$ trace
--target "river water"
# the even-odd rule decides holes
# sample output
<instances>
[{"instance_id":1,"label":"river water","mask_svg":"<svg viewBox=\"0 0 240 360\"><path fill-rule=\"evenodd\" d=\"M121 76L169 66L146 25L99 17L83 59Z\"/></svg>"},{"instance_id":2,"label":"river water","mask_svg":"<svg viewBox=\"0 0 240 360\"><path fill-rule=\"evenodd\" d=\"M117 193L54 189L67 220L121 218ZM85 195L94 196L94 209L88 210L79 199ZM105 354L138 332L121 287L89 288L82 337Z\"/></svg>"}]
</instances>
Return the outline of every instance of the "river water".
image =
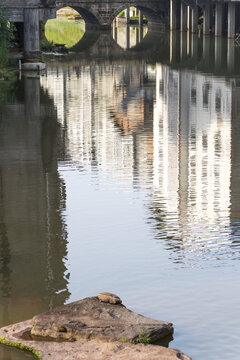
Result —
<instances>
[{"instance_id":1,"label":"river water","mask_svg":"<svg viewBox=\"0 0 240 360\"><path fill-rule=\"evenodd\" d=\"M23 320L59 305L97 294L101 291L109 291L119 295L127 307L146 316L174 323L174 339L168 346L181 349L195 360L239 359L240 309L239 299L240 289L240 97L239 45L225 39L203 38L186 34L156 34L133 27L128 30L123 27L108 33L86 33L72 52L63 56L46 55L47 70L39 78L28 74L17 80L2 97L0 110L0 326ZM29 359L29 355L0 347L0 360Z\"/></svg>"}]
</instances>

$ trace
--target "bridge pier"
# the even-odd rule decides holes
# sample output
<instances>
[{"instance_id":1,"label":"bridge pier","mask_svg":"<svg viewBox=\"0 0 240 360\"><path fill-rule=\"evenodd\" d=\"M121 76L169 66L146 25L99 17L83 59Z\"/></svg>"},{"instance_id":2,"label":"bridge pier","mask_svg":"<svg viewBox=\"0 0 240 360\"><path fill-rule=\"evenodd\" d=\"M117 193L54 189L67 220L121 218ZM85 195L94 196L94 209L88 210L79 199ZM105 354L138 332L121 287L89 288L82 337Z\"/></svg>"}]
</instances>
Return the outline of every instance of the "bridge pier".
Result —
<instances>
[{"instance_id":1,"label":"bridge pier","mask_svg":"<svg viewBox=\"0 0 240 360\"><path fill-rule=\"evenodd\" d=\"M126 28L126 49L130 49L130 28L128 25Z\"/></svg>"},{"instance_id":2,"label":"bridge pier","mask_svg":"<svg viewBox=\"0 0 240 360\"><path fill-rule=\"evenodd\" d=\"M55 0L0 0L0 8L4 16L11 22L15 24L16 28L17 38L20 48L24 50L24 60L27 62L38 62L40 57L40 38L39 40L40 31L39 26L40 20L46 21L56 17L56 5Z\"/></svg>"},{"instance_id":3,"label":"bridge pier","mask_svg":"<svg viewBox=\"0 0 240 360\"><path fill-rule=\"evenodd\" d=\"M139 30L137 27L135 30L135 40L137 46L139 42Z\"/></svg>"},{"instance_id":4,"label":"bridge pier","mask_svg":"<svg viewBox=\"0 0 240 360\"><path fill-rule=\"evenodd\" d=\"M228 42L227 58L227 62L228 72L232 72L234 70L235 62L235 44L233 39L229 37Z\"/></svg>"},{"instance_id":5,"label":"bridge pier","mask_svg":"<svg viewBox=\"0 0 240 360\"><path fill-rule=\"evenodd\" d=\"M216 3L215 8L215 36L222 36L223 28L223 7L222 3Z\"/></svg>"},{"instance_id":6,"label":"bridge pier","mask_svg":"<svg viewBox=\"0 0 240 360\"><path fill-rule=\"evenodd\" d=\"M118 38L118 29L116 21L116 19L113 24L113 37L116 42L117 42Z\"/></svg>"},{"instance_id":7,"label":"bridge pier","mask_svg":"<svg viewBox=\"0 0 240 360\"><path fill-rule=\"evenodd\" d=\"M143 26L143 14L141 10L139 10L139 25L142 26Z\"/></svg>"},{"instance_id":8,"label":"bridge pier","mask_svg":"<svg viewBox=\"0 0 240 360\"><path fill-rule=\"evenodd\" d=\"M191 8L191 32L193 33L197 33L198 31L198 7L196 6Z\"/></svg>"},{"instance_id":9,"label":"bridge pier","mask_svg":"<svg viewBox=\"0 0 240 360\"><path fill-rule=\"evenodd\" d=\"M143 39L143 27L140 27L139 30L139 41L140 43Z\"/></svg>"},{"instance_id":10,"label":"bridge pier","mask_svg":"<svg viewBox=\"0 0 240 360\"><path fill-rule=\"evenodd\" d=\"M182 32L187 31L187 7L183 1L181 3L181 13L180 17L181 15L180 24L180 28Z\"/></svg>"},{"instance_id":11,"label":"bridge pier","mask_svg":"<svg viewBox=\"0 0 240 360\"><path fill-rule=\"evenodd\" d=\"M192 58L197 60L198 56L198 38L196 34L192 33L191 40L191 54Z\"/></svg>"},{"instance_id":12,"label":"bridge pier","mask_svg":"<svg viewBox=\"0 0 240 360\"><path fill-rule=\"evenodd\" d=\"M210 31L210 18L211 14L210 10L210 6L209 2L207 2L204 7L203 12L203 34L205 35L209 35Z\"/></svg>"},{"instance_id":13,"label":"bridge pier","mask_svg":"<svg viewBox=\"0 0 240 360\"><path fill-rule=\"evenodd\" d=\"M127 7L126 12L125 10L126 23L129 24L130 24L130 7Z\"/></svg>"},{"instance_id":14,"label":"bridge pier","mask_svg":"<svg viewBox=\"0 0 240 360\"><path fill-rule=\"evenodd\" d=\"M175 0L170 0L170 30L176 30L177 28L177 5Z\"/></svg>"},{"instance_id":15,"label":"bridge pier","mask_svg":"<svg viewBox=\"0 0 240 360\"><path fill-rule=\"evenodd\" d=\"M198 33L199 6L202 10L203 14L203 35L209 35L211 30L214 28L214 32L215 36L222 36L226 25L227 27L227 34L228 38L234 38L236 33L236 28L240 26L240 22L237 15L240 10L240 0L224 0L220 1L216 0L203 0L199 1L198 6L195 0L180 0L180 17L177 10L177 0L169 0L169 27L171 31L178 28L179 17L180 19L180 29L182 32L190 30L193 33ZM224 10L227 9L227 22L224 21ZM215 16L212 14L215 8ZM214 23L214 27L212 26Z\"/></svg>"},{"instance_id":16,"label":"bridge pier","mask_svg":"<svg viewBox=\"0 0 240 360\"><path fill-rule=\"evenodd\" d=\"M170 35L170 53L169 60L170 58L170 63L174 63L177 59L177 33L175 32L171 32Z\"/></svg>"},{"instance_id":17,"label":"bridge pier","mask_svg":"<svg viewBox=\"0 0 240 360\"><path fill-rule=\"evenodd\" d=\"M218 36L216 36L215 39L215 68L220 69L222 64L222 39Z\"/></svg>"},{"instance_id":18,"label":"bridge pier","mask_svg":"<svg viewBox=\"0 0 240 360\"><path fill-rule=\"evenodd\" d=\"M228 5L228 38L234 38L235 36L236 18L236 7L234 2L229 2Z\"/></svg>"},{"instance_id":19,"label":"bridge pier","mask_svg":"<svg viewBox=\"0 0 240 360\"><path fill-rule=\"evenodd\" d=\"M40 21L39 13L39 9L35 8L27 8L25 9L24 10L24 56L25 60L39 60L40 56L40 51L39 30L39 19Z\"/></svg>"}]
</instances>

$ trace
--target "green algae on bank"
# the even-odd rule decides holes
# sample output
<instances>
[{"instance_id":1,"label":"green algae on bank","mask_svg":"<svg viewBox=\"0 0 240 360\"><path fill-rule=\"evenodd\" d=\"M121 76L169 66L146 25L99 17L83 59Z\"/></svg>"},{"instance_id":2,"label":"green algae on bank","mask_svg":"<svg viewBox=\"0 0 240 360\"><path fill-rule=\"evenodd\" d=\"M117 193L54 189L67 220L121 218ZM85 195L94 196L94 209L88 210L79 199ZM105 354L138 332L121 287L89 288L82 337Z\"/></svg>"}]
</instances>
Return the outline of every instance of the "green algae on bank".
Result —
<instances>
[{"instance_id":1,"label":"green algae on bank","mask_svg":"<svg viewBox=\"0 0 240 360\"><path fill-rule=\"evenodd\" d=\"M26 351L31 353L37 358L40 360L42 360L42 358L40 354L35 350L29 347L19 343L15 343L10 341L7 341L5 338L1 337L0 338L0 344L11 347L21 350Z\"/></svg>"}]
</instances>

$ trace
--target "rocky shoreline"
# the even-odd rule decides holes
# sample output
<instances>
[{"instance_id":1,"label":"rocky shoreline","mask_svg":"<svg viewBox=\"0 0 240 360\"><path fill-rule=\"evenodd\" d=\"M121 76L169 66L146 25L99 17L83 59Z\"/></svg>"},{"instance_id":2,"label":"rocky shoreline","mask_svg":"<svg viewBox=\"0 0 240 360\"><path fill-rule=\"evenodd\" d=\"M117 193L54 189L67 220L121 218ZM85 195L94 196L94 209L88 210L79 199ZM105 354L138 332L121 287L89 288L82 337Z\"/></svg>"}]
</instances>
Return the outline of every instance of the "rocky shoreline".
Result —
<instances>
[{"instance_id":1,"label":"rocky shoreline","mask_svg":"<svg viewBox=\"0 0 240 360\"><path fill-rule=\"evenodd\" d=\"M165 322L151 319L135 313L126 308L121 302L120 298L115 295L107 293L102 293L95 297L91 297L66 305L57 308L52 311L35 316L33 319L5 327L0 329L0 342L6 345L12 346L30 351L38 358L44 360L76 360L80 359L99 360L111 359L114 360L143 360L147 359L156 360L191 360L189 357L178 350L170 349L164 347L150 344L173 333L173 329L172 324Z\"/></svg>"}]
</instances>

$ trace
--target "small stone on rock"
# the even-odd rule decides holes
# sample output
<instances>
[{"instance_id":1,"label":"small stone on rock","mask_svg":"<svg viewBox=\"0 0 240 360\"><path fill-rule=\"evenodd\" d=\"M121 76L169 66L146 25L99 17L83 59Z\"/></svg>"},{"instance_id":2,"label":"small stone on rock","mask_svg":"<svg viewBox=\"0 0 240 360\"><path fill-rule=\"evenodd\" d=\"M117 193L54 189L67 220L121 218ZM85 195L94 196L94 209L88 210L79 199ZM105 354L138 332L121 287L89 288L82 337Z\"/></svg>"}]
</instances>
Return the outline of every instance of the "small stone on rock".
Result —
<instances>
[{"instance_id":1,"label":"small stone on rock","mask_svg":"<svg viewBox=\"0 0 240 360\"><path fill-rule=\"evenodd\" d=\"M97 295L98 299L102 302L104 302L112 304L121 304L122 302L122 301L117 295L110 293L106 292L102 292Z\"/></svg>"}]
</instances>

